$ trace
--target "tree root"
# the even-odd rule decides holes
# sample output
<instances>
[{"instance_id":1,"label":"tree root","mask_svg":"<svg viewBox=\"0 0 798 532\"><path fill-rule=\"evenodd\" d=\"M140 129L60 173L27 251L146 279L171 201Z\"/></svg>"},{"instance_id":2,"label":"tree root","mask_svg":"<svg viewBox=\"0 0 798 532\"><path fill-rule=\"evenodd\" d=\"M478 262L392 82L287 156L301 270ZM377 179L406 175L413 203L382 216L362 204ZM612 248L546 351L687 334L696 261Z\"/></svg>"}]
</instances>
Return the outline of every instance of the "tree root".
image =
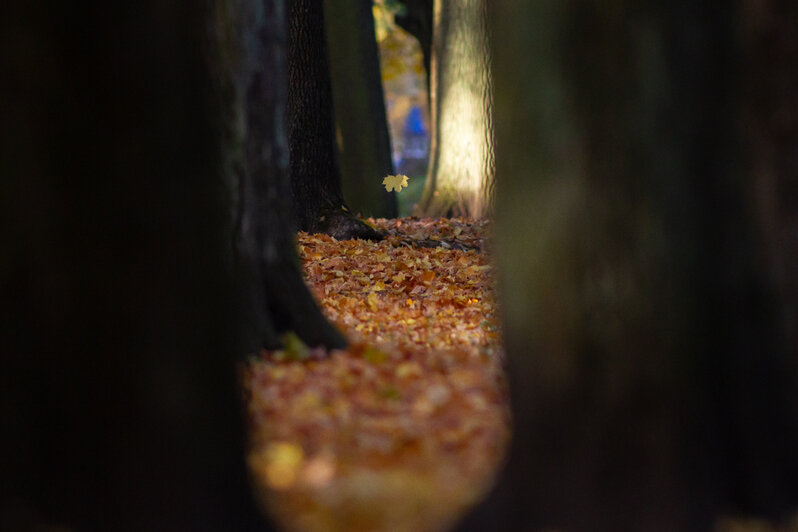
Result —
<instances>
[{"instance_id":1,"label":"tree root","mask_svg":"<svg viewBox=\"0 0 798 532\"><path fill-rule=\"evenodd\" d=\"M345 240L358 238L366 240L380 241L386 236L353 215L348 210L340 209L324 209L317 224L318 232L325 233L339 240Z\"/></svg>"}]
</instances>

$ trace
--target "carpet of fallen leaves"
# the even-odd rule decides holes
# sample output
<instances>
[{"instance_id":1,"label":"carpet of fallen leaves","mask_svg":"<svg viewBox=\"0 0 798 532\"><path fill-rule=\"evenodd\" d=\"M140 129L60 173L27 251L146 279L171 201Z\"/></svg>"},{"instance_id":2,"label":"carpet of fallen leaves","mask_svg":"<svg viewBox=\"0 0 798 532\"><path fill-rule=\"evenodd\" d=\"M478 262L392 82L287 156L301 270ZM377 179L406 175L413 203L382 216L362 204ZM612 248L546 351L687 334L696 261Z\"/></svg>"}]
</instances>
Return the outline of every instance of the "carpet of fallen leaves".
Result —
<instances>
[{"instance_id":1,"label":"carpet of fallen leaves","mask_svg":"<svg viewBox=\"0 0 798 532\"><path fill-rule=\"evenodd\" d=\"M350 348L320 358L319 351L290 348L276 352L264 352L249 364L246 376L254 442L249 458L251 471L268 508L287 531L429 531L445 529L490 486L508 441L508 419L491 268L485 248L488 224L460 219L376 219L368 222L389 235L383 242L337 241L326 235L299 234L298 247L308 284L328 317L351 340Z\"/></svg>"}]
</instances>

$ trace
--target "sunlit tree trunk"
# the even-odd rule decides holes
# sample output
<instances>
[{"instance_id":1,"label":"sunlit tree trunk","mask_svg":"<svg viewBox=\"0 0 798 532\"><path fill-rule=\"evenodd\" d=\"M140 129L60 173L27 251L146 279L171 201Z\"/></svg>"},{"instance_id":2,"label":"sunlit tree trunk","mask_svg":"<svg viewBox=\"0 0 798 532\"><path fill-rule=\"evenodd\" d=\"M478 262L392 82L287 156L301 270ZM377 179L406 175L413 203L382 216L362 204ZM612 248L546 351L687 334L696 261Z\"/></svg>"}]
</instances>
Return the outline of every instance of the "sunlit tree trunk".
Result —
<instances>
[{"instance_id":1,"label":"sunlit tree trunk","mask_svg":"<svg viewBox=\"0 0 798 532\"><path fill-rule=\"evenodd\" d=\"M486 13L489 0L436 0L434 4L434 23L431 67L431 139L429 168L424 193L418 207L419 213L432 216L460 215L477 218L490 213L494 184L493 133L492 125L493 95Z\"/></svg>"},{"instance_id":2,"label":"sunlit tree trunk","mask_svg":"<svg viewBox=\"0 0 798 532\"><path fill-rule=\"evenodd\" d=\"M393 173L390 138L388 129L371 0L325 0L324 6L334 105L336 136L344 195L351 210L364 216L394 218L397 214L396 197L382 186L382 178Z\"/></svg>"},{"instance_id":3,"label":"sunlit tree trunk","mask_svg":"<svg viewBox=\"0 0 798 532\"><path fill-rule=\"evenodd\" d=\"M789 191L794 191L796 130L794 121L796 76L795 7L790 2L740 3L735 9L690 1L565 3L558 1L517 2L497 0L491 4L495 46L497 166L497 252L503 323L515 420L511 457L498 488L463 525L461 530L710 530L719 514L738 513L784 518L798 508L798 376L794 324L796 268L783 268L798 247L790 233L798 211ZM734 30L746 28L744 40Z\"/></svg>"}]
</instances>

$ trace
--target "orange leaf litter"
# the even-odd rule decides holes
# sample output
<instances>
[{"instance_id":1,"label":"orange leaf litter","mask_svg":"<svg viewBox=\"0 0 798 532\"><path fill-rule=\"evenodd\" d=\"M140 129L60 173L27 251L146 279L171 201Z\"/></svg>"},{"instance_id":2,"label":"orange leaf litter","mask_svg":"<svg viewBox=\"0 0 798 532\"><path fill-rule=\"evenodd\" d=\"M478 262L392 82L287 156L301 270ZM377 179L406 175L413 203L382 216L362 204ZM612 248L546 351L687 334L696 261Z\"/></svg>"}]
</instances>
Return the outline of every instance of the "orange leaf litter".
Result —
<instances>
[{"instance_id":1,"label":"orange leaf litter","mask_svg":"<svg viewBox=\"0 0 798 532\"><path fill-rule=\"evenodd\" d=\"M326 235L299 234L298 248L306 279L326 315L352 342L346 351L334 351L327 357L293 362L288 352L264 352L249 364L246 378L252 429L251 470L264 502L286 531L431 531L445 529L490 486L508 441L508 417L490 261L485 250L487 222L453 219L368 220L389 236L382 242L338 241ZM442 247L411 247L408 241L447 241Z\"/></svg>"}]
</instances>

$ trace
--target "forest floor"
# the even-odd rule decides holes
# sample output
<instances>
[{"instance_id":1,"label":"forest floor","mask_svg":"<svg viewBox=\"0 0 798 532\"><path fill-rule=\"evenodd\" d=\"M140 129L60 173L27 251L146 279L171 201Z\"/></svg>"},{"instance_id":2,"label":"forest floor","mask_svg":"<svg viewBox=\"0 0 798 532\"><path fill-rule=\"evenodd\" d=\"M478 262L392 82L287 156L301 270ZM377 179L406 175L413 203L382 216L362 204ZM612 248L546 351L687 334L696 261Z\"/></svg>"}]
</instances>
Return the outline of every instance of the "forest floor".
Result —
<instances>
[{"instance_id":1,"label":"forest floor","mask_svg":"<svg viewBox=\"0 0 798 532\"><path fill-rule=\"evenodd\" d=\"M247 366L246 379L253 433L250 467L265 504L285 529L310 532L345 531L432 531L445 529L490 487L508 442L509 424L491 266L485 248L489 228L486 223L456 219L416 219L368 220L371 224L389 235L383 242L337 241L325 235L299 234L298 247L306 279L327 317L348 337L351 347L328 355L289 339L285 350L262 353ZM450 244L432 248L433 241L444 241Z\"/></svg>"}]
</instances>

